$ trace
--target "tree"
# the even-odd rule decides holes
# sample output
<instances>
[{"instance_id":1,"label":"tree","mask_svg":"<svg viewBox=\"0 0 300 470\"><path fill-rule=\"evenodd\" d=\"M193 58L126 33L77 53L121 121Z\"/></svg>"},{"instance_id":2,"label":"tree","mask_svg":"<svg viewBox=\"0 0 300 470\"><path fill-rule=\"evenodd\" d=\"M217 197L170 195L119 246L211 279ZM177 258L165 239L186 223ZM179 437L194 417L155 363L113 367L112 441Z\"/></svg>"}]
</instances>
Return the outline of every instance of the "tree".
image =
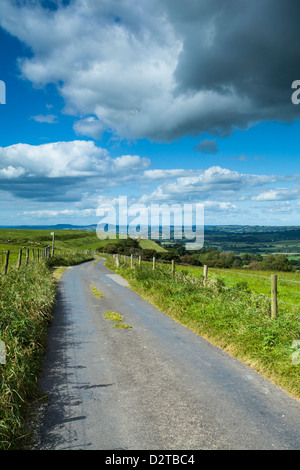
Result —
<instances>
[{"instance_id":1,"label":"tree","mask_svg":"<svg viewBox=\"0 0 300 470\"><path fill-rule=\"evenodd\" d=\"M261 269L266 270L287 271L292 271L293 267L286 256L286 255L281 254L279 255L268 255L264 257L262 262L261 263Z\"/></svg>"}]
</instances>

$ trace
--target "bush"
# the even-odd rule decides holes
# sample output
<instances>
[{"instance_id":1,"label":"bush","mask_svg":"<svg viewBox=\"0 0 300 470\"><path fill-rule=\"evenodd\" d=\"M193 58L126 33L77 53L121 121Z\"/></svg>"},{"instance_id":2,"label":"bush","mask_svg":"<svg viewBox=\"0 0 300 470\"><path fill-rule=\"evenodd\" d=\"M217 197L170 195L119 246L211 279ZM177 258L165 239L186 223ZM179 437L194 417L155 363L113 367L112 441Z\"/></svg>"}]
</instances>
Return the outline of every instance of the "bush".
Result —
<instances>
[{"instance_id":1,"label":"bush","mask_svg":"<svg viewBox=\"0 0 300 470\"><path fill-rule=\"evenodd\" d=\"M154 258L152 257L157 256L157 252L155 250L149 249L142 249L142 257L147 259Z\"/></svg>"},{"instance_id":2,"label":"bush","mask_svg":"<svg viewBox=\"0 0 300 470\"><path fill-rule=\"evenodd\" d=\"M88 254L81 252L67 252L64 254L57 254L52 257L46 258L45 262L48 267L61 266L67 266L79 264L93 259L93 255L89 253L90 254Z\"/></svg>"},{"instance_id":3,"label":"bush","mask_svg":"<svg viewBox=\"0 0 300 470\"><path fill-rule=\"evenodd\" d=\"M23 430L26 404L36 391L36 378L40 370L42 356L46 339L47 327L51 319L52 308L55 297L55 282L48 269L45 262L32 263L19 269L11 269L7 275L0 278L0 303L1 307L0 328L0 336L6 347L6 364L0 364L0 449L14 448L19 437Z\"/></svg>"},{"instance_id":4,"label":"bush","mask_svg":"<svg viewBox=\"0 0 300 470\"><path fill-rule=\"evenodd\" d=\"M268 255L263 258L263 260L261 263L261 270L266 270L287 271L288 272L293 270L293 267L288 259L285 255Z\"/></svg>"},{"instance_id":5,"label":"bush","mask_svg":"<svg viewBox=\"0 0 300 470\"><path fill-rule=\"evenodd\" d=\"M93 258L90 254L78 253L68 253L64 256L58 255L25 265L19 269L11 268L6 276L0 276L0 340L4 342L6 349L6 364L0 364L0 450L18 448L20 436L24 433L27 402L31 401L39 392L37 385L37 378L40 372L47 336L47 330L52 318L52 308L55 300L56 288L56 283L51 271L53 266L63 266L81 263Z\"/></svg>"}]
</instances>

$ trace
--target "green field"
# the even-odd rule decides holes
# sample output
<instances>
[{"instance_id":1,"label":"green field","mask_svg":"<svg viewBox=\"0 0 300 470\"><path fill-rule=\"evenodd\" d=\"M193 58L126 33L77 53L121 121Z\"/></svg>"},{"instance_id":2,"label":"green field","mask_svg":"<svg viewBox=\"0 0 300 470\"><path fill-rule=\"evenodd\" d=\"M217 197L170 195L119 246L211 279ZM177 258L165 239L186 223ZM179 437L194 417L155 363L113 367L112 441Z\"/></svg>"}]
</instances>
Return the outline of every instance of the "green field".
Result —
<instances>
[{"instance_id":1,"label":"green field","mask_svg":"<svg viewBox=\"0 0 300 470\"><path fill-rule=\"evenodd\" d=\"M16 264L19 250L23 248L24 252L29 248L29 256L32 257L32 249L36 250L38 249L42 250L47 246L52 246L52 239L51 230L39 229L0 229L0 268L4 266L6 250L10 250L10 264ZM74 230L55 230L54 234L56 252L65 251L84 251L88 250L93 251L108 244L114 243L118 243L118 239L98 239L96 231ZM138 242L142 249L151 249L157 251L165 251L165 249L156 244L153 240L143 239Z\"/></svg>"},{"instance_id":2,"label":"green field","mask_svg":"<svg viewBox=\"0 0 300 470\"><path fill-rule=\"evenodd\" d=\"M280 307L284 307L284 302L300 306L300 272L278 272L256 271L252 269L250 273L243 269L223 269L209 268L209 278L218 278L223 282L225 287L238 290L247 291L270 297L271 291L271 274L277 274L278 280L278 299ZM39 229L0 229L0 268L3 268L6 250L10 250L10 264L13 265L17 263L18 252L20 248L29 249L29 256L32 256L32 249L44 249L47 245L51 246L52 242L51 230ZM67 251L82 251L89 250L93 251L108 244L114 243L118 244L118 240L110 239L99 240L95 231L77 230L55 230L55 248L56 252ZM138 241L141 249L150 249L160 252L167 251L152 240L146 239L142 239ZM178 264L175 269L187 271L197 277L202 276L204 268L196 266L182 266Z\"/></svg>"},{"instance_id":3,"label":"green field","mask_svg":"<svg viewBox=\"0 0 300 470\"><path fill-rule=\"evenodd\" d=\"M164 252L168 251L164 248L160 246L152 240L148 239L141 239L139 242L140 247L143 249L149 249L154 250L158 252Z\"/></svg>"},{"instance_id":4,"label":"green field","mask_svg":"<svg viewBox=\"0 0 300 470\"><path fill-rule=\"evenodd\" d=\"M52 244L51 230L12 229L0 229L0 249L1 251L9 249L12 250L24 247L29 248L43 248L48 245ZM59 250L70 250L79 251L91 249L92 250L108 242L105 240L100 240L94 231L66 230L55 230L55 247Z\"/></svg>"},{"instance_id":5,"label":"green field","mask_svg":"<svg viewBox=\"0 0 300 470\"><path fill-rule=\"evenodd\" d=\"M23 258L27 249L29 249L29 256L32 257L32 249L35 249L35 257L37 249L42 250L47 246L52 246L52 238L50 230L11 229L0 229L0 267L3 267L5 260L5 254L8 249L10 251L9 264L14 265L16 264L19 250L22 249L24 253L22 254ZM108 242L99 240L95 232L78 231L68 230L57 230L55 233L55 248L56 252L65 251L77 251L92 250Z\"/></svg>"},{"instance_id":6,"label":"green field","mask_svg":"<svg viewBox=\"0 0 300 470\"><path fill-rule=\"evenodd\" d=\"M218 280L224 287L232 290L233 296L235 291L243 292L246 295L254 294L263 296L271 299L271 275L277 274L277 293L278 307L286 312L290 311L300 311L300 272L261 271L255 270L248 271L245 269L226 269L208 268L208 279ZM196 278L202 279L204 270L203 266L191 266L175 263L175 268L177 272L187 273ZM171 262L161 262L157 259L156 266L167 266L171 272ZM148 265L152 265L152 261L143 261L142 264ZM121 264L123 263L121 258Z\"/></svg>"},{"instance_id":7,"label":"green field","mask_svg":"<svg viewBox=\"0 0 300 470\"><path fill-rule=\"evenodd\" d=\"M278 300L279 306L284 306L284 302L299 306L299 314L300 312L300 272L260 271L256 271L254 270L249 273L242 269L231 270L210 268L208 270L208 278L217 278L224 282L224 286L234 290L249 291L256 294L265 296L271 298L271 275L276 273L277 277ZM199 277L203 275L203 267L187 266L178 265L177 270L182 271L186 271L194 276Z\"/></svg>"}]
</instances>

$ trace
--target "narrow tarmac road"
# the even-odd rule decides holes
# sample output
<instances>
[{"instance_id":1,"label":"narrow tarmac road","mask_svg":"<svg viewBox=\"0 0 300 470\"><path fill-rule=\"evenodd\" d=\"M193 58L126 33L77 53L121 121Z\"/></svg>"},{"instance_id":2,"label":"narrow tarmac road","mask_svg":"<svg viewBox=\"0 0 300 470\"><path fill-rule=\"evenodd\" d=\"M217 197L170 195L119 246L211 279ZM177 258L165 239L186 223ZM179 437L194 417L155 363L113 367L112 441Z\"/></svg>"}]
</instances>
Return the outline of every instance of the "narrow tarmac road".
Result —
<instances>
[{"instance_id":1,"label":"narrow tarmac road","mask_svg":"<svg viewBox=\"0 0 300 470\"><path fill-rule=\"evenodd\" d=\"M38 385L50 399L40 411L40 422L34 449L55 450L227 450L300 449L300 404L252 370L165 315L128 288L123 280L109 271L101 261L96 263L91 262L67 269L60 281L52 326L49 330L48 347L44 369ZM108 309L120 313L131 329L113 328L112 322L103 317ZM91 291L92 283L104 294L104 298L96 298Z\"/></svg>"}]
</instances>

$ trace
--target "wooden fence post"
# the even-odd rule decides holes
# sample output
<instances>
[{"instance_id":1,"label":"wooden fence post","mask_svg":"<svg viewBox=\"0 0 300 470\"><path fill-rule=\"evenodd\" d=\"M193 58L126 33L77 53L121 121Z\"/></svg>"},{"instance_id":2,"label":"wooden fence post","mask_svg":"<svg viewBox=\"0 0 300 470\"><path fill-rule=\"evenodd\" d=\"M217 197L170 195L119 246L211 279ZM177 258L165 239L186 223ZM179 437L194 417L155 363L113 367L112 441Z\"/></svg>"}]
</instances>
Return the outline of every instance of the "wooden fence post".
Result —
<instances>
[{"instance_id":1,"label":"wooden fence post","mask_svg":"<svg viewBox=\"0 0 300 470\"><path fill-rule=\"evenodd\" d=\"M172 260L172 273L176 272L175 271L175 260Z\"/></svg>"},{"instance_id":2,"label":"wooden fence post","mask_svg":"<svg viewBox=\"0 0 300 470\"><path fill-rule=\"evenodd\" d=\"M206 283L208 274L208 266L206 265L204 265L203 274L203 278L204 284Z\"/></svg>"},{"instance_id":3,"label":"wooden fence post","mask_svg":"<svg viewBox=\"0 0 300 470\"><path fill-rule=\"evenodd\" d=\"M26 264L28 264L29 260L29 249L26 249Z\"/></svg>"},{"instance_id":4,"label":"wooden fence post","mask_svg":"<svg viewBox=\"0 0 300 470\"><path fill-rule=\"evenodd\" d=\"M8 274L7 273L8 268L9 260L10 251L8 250L7 249L5 260L4 271L4 275Z\"/></svg>"},{"instance_id":5,"label":"wooden fence post","mask_svg":"<svg viewBox=\"0 0 300 470\"><path fill-rule=\"evenodd\" d=\"M153 257L153 270L155 270L155 268L156 262L155 257Z\"/></svg>"},{"instance_id":6,"label":"wooden fence post","mask_svg":"<svg viewBox=\"0 0 300 470\"><path fill-rule=\"evenodd\" d=\"M131 254L131 259L130 263L131 265L131 269L133 266L133 254Z\"/></svg>"},{"instance_id":7,"label":"wooden fence post","mask_svg":"<svg viewBox=\"0 0 300 470\"><path fill-rule=\"evenodd\" d=\"M34 249L32 249L32 257L33 261L35 257L34 253Z\"/></svg>"},{"instance_id":8,"label":"wooden fence post","mask_svg":"<svg viewBox=\"0 0 300 470\"><path fill-rule=\"evenodd\" d=\"M20 249L19 252L18 258L18 262L17 265L19 269L21 267L22 259L22 249Z\"/></svg>"},{"instance_id":9,"label":"wooden fence post","mask_svg":"<svg viewBox=\"0 0 300 470\"><path fill-rule=\"evenodd\" d=\"M121 255L117 254L116 257L116 265L118 269L120 264L119 256Z\"/></svg>"},{"instance_id":10,"label":"wooden fence post","mask_svg":"<svg viewBox=\"0 0 300 470\"><path fill-rule=\"evenodd\" d=\"M139 256L139 266L141 266L141 258L143 257Z\"/></svg>"},{"instance_id":11,"label":"wooden fence post","mask_svg":"<svg viewBox=\"0 0 300 470\"><path fill-rule=\"evenodd\" d=\"M277 275L272 275L271 278L271 318L275 319L276 318L278 309L277 304Z\"/></svg>"}]
</instances>

